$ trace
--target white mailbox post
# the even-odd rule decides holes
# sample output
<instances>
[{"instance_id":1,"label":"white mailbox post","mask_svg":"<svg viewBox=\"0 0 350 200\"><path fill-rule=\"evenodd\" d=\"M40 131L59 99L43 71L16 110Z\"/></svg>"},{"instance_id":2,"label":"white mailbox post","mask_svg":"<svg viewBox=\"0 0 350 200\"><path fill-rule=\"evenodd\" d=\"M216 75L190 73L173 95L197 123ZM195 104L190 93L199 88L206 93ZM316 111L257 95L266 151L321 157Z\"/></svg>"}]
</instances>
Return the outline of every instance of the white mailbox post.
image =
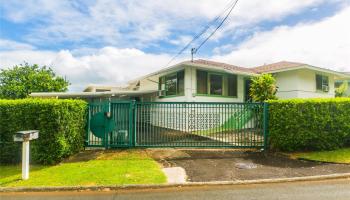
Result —
<instances>
[{"instance_id":1,"label":"white mailbox post","mask_svg":"<svg viewBox=\"0 0 350 200\"><path fill-rule=\"evenodd\" d=\"M37 130L28 130L26 131L21 131L17 132L14 136L14 141L17 142L22 142L22 178L23 180L27 180L29 177L29 141L32 140L37 139L39 136L39 131Z\"/></svg>"}]
</instances>

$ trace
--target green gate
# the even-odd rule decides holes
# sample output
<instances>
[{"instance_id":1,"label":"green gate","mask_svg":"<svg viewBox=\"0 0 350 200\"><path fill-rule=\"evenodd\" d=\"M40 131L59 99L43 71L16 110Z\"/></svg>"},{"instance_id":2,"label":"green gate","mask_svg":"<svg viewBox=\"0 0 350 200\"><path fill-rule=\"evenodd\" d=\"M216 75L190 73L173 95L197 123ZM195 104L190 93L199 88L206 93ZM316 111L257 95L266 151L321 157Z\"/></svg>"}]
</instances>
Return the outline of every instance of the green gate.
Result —
<instances>
[{"instance_id":1,"label":"green gate","mask_svg":"<svg viewBox=\"0 0 350 200\"><path fill-rule=\"evenodd\" d=\"M267 142L267 124L268 110L267 104L259 103L240 103L196 102L137 102L133 101L121 102L107 102L93 103L89 104L89 122L87 134L87 146L111 148L116 147L188 147L211 148L266 148Z\"/></svg>"},{"instance_id":2,"label":"green gate","mask_svg":"<svg viewBox=\"0 0 350 200\"><path fill-rule=\"evenodd\" d=\"M91 147L103 147L107 148L114 147L130 147L132 144L132 120L133 102L129 101L125 102L117 102L104 101L96 103L89 103L88 120L87 135L86 146Z\"/></svg>"}]
</instances>

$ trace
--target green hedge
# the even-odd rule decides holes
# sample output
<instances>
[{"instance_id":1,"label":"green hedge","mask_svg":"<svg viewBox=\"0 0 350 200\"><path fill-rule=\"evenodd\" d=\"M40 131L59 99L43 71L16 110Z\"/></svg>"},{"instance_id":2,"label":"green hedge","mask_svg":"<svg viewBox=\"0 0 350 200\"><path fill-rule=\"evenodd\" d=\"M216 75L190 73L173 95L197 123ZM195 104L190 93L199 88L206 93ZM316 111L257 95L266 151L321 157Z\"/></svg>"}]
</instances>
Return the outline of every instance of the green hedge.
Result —
<instances>
[{"instance_id":1,"label":"green hedge","mask_svg":"<svg viewBox=\"0 0 350 200\"><path fill-rule=\"evenodd\" d=\"M350 98L331 98L333 99L283 100L276 100L268 101L269 105L269 130L270 148L274 150L291 151L318 150L329 150L343 147L349 145L350 137Z\"/></svg>"},{"instance_id":2,"label":"green hedge","mask_svg":"<svg viewBox=\"0 0 350 200\"><path fill-rule=\"evenodd\" d=\"M15 163L21 161L21 143L17 143L13 142L13 134L18 131L23 130L40 130L39 139L31 141L30 145L31 149L31 161L35 163L48 164L53 164L59 162L64 158L77 152L83 148L84 144L84 137L86 117L87 102L80 100L37 99L23 99L19 100L0 100L0 163Z\"/></svg>"}]
</instances>

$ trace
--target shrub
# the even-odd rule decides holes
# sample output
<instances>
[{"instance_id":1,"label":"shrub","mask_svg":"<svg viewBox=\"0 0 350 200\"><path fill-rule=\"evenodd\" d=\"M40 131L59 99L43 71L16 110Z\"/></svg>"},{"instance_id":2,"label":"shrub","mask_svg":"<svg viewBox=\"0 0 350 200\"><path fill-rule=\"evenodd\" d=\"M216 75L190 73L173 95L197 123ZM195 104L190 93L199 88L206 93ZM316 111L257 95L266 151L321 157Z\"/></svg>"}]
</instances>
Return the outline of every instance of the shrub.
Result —
<instances>
[{"instance_id":1,"label":"shrub","mask_svg":"<svg viewBox=\"0 0 350 200\"><path fill-rule=\"evenodd\" d=\"M312 99L304 100L300 99L296 100L274 100L268 101L269 105L269 127L270 147L275 150L290 151L319 150L330 150L343 147L348 145L350 137L350 98L334 98L330 99Z\"/></svg>"},{"instance_id":2,"label":"shrub","mask_svg":"<svg viewBox=\"0 0 350 200\"><path fill-rule=\"evenodd\" d=\"M348 83L347 81L343 81L343 82L339 87L335 89L335 96L338 97L342 97L346 96L345 94L348 89Z\"/></svg>"},{"instance_id":3,"label":"shrub","mask_svg":"<svg viewBox=\"0 0 350 200\"><path fill-rule=\"evenodd\" d=\"M262 74L262 75L255 77L252 78L252 81L250 89L250 94L253 100L257 102L263 102L267 100L270 100L277 99L276 94L277 91L276 82L275 78L270 74Z\"/></svg>"},{"instance_id":4,"label":"shrub","mask_svg":"<svg viewBox=\"0 0 350 200\"><path fill-rule=\"evenodd\" d=\"M34 129L40 131L38 140L32 140L30 144L31 150L31 159L34 163L49 164L53 164L59 162L64 158L82 149L84 144L84 137L86 118L87 103L81 100L68 100L46 99L23 99L19 100L0 100L0 163L15 163L20 161L21 143L17 143L13 142L13 134L18 131L23 130L30 130Z\"/></svg>"}]
</instances>

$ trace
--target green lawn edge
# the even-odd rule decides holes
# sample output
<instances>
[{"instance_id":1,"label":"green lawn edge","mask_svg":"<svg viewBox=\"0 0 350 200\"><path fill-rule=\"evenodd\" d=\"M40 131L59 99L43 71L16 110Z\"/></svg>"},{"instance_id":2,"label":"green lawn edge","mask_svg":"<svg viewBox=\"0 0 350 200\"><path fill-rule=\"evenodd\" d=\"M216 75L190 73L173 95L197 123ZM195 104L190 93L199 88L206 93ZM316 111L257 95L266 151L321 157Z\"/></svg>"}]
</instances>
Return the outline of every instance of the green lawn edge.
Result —
<instances>
[{"instance_id":1,"label":"green lawn edge","mask_svg":"<svg viewBox=\"0 0 350 200\"><path fill-rule=\"evenodd\" d=\"M30 166L30 178L27 180L21 180L21 165L0 165L0 187L21 187L44 186L92 186L115 185L142 184L159 184L166 183L166 177L162 171L160 165L154 160L148 156L133 152L125 153L124 151L123 155L110 158L94 159L86 161L62 163L52 166L36 165Z\"/></svg>"},{"instance_id":2,"label":"green lawn edge","mask_svg":"<svg viewBox=\"0 0 350 200\"><path fill-rule=\"evenodd\" d=\"M341 148L343 149L339 149L330 151L317 151L311 152L293 153L292 156L294 158L307 160L321 162L333 163L346 164L350 164L350 148Z\"/></svg>"}]
</instances>

